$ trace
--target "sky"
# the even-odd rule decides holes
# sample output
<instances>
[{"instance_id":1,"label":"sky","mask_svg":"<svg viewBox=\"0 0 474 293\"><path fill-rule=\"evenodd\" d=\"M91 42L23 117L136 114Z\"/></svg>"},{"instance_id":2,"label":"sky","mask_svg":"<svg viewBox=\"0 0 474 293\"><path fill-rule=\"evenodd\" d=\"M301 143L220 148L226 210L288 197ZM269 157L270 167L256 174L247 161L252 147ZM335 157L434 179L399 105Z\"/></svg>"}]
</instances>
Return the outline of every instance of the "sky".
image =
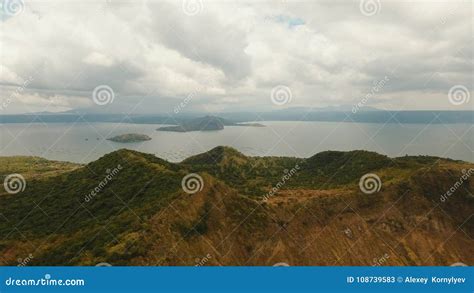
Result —
<instances>
[{"instance_id":1,"label":"sky","mask_svg":"<svg viewBox=\"0 0 474 293\"><path fill-rule=\"evenodd\" d=\"M331 107L344 105L396 110L474 110L473 1L402 1L372 0L350 1L223 1L195 0L153 1L109 0L105 1L75 0L48 1L4 0L0 16L0 115L37 112L57 112L79 109L100 113L150 114L154 113L202 111L206 112L267 111L298 107Z\"/></svg>"}]
</instances>

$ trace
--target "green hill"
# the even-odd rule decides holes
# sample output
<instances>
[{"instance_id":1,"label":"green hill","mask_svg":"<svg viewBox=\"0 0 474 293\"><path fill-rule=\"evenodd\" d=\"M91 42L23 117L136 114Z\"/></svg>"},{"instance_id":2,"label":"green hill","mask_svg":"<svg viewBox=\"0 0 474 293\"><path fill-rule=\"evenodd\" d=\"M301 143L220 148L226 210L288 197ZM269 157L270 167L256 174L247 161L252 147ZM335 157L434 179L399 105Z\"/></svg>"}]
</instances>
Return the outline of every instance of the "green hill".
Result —
<instances>
[{"instance_id":1,"label":"green hill","mask_svg":"<svg viewBox=\"0 0 474 293\"><path fill-rule=\"evenodd\" d=\"M389 265L448 265L455 262L474 263L473 180L469 177L460 184L456 183L474 164L430 157L406 157L393 159L371 152L362 151L344 152L323 152L307 159L283 157L248 157L229 147L217 147L205 153L191 157L178 164L168 162L152 155L123 149L106 155L98 160L83 166L34 158L0 158L2 174L26 172L27 187L23 192L11 194L0 188L0 250L3 264L16 265L17 259L33 254L31 265L93 265L103 262L119 265L195 265L195 259L208 254L213 256L208 265L271 265L278 262L287 262L293 265L371 265L373 259L387 253L391 255ZM382 183L378 192L366 194L359 188L359 179L366 173L377 173ZM190 195L182 188L182 179L190 174L201 179L196 193ZM456 190L442 202L439 198L456 185Z\"/></svg>"}]
</instances>

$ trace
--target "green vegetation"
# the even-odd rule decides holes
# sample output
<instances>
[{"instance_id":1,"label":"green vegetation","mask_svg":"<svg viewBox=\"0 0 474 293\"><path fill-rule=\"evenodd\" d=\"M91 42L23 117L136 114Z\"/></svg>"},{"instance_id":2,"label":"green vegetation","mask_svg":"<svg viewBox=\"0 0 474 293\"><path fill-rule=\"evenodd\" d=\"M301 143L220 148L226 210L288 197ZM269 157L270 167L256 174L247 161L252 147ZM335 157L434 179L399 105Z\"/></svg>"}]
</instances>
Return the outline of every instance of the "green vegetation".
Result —
<instances>
[{"instance_id":1,"label":"green vegetation","mask_svg":"<svg viewBox=\"0 0 474 293\"><path fill-rule=\"evenodd\" d=\"M71 163L67 162L51 161L38 157L16 156L10 157L0 157L0 175L2 179L6 176L13 173L20 173L23 177L28 178L33 178L37 176L44 177L59 175L61 173L71 171L80 167L80 164Z\"/></svg>"},{"instance_id":2,"label":"green vegetation","mask_svg":"<svg viewBox=\"0 0 474 293\"><path fill-rule=\"evenodd\" d=\"M251 255L278 229L294 229L293 237L302 237L311 231L319 231L318 225L328 225L338 218L345 219L356 212L372 224L389 207L396 203L405 215L391 214L382 223L382 229L393 231L386 238L394 237L412 225L411 215L426 214L440 195L447 191L462 174L461 170L468 170L474 166L468 163L429 157L405 157L392 159L376 153L364 151L338 152L331 151L323 152L306 159L285 157L248 157L230 147L217 147L207 152L191 157L178 164L168 162L152 155L123 149L109 154L85 166L26 157L0 158L0 173L3 177L11 173L23 173L28 184L24 192L12 195L0 188L0 251L6 264L15 265L16 259L31 253L35 256L30 265L94 265L100 262L112 262L116 265L139 264L155 264L157 257L150 257L150 251L160 254L159 261L168 264L181 263L181 258L170 258L166 253L172 246L184 254L194 252L201 256L209 247L206 241L224 245L235 253L235 260L239 259L239 254ZM444 223L442 227L458 227L474 209L474 201L467 192L472 189L472 180L467 180L443 206L444 212L450 215L449 224ZM358 181L365 173L377 173L383 182L381 193L366 195L359 190ZM204 189L196 194L190 195L182 191L181 178L190 173L196 173L203 177ZM474 222L463 223L467 235L474 236ZM279 189L261 205L262 200L276 185ZM232 244L227 247L226 235L232 236ZM298 215L297 221L292 221L292 214ZM348 203L351 209L343 212Z\"/></svg>"},{"instance_id":3,"label":"green vegetation","mask_svg":"<svg viewBox=\"0 0 474 293\"><path fill-rule=\"evenodd\" d=\"M148 136L143 134L137 134L133 133L131 134L124 134L120 135L110 138L108 138L108 140L121 143L129 143L134 142L147 141L152 139Z\"/></svg>"}]
</instances>

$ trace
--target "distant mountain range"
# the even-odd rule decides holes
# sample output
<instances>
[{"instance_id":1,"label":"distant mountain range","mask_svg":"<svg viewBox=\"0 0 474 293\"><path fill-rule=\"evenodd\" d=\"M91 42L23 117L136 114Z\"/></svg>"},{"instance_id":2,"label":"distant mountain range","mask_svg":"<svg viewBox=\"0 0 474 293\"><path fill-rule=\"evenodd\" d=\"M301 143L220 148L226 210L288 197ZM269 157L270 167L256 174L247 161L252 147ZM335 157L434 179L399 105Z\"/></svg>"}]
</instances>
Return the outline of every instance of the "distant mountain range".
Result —
<instances>
[{"instance_id":1,"label":"distant mountain range","mask_svg":"<svg viewBox=\"0 0 474 293\"><path fill-rule=\"evenodd\" d=\"M290 108L276 111L255 113L247 112L238 112L214 113L213 116L217 116L232 123L236 123L260 121L316 121L339 122L386 123L410 123L437 124L442 123L446 124L453 123L474 123L474 111L386 111L368 107L364 107L360 109L354 109L347 107L329 107L325 108ZM109 122L140 123L161 124L182 125L188 123L189 120L204 116L206 113L159 114L153 115L149 114L145 115L106 114L92 113L77 110L60 113L44 113L9 115L0 115L0 123L28 123L35 122L52 123L59 122L63 123L78 122Z\"/></svg>"},{"instance_id":2,"label":"distant mountain range","mask_svg":"<svg viewBox=\"0 0 474 293\"><path fill-rule=\"evenodd\" d=\"M390 158L373 152L361 151L342 152L330 151L319 153L307 159L284 157L247 157L233 148L217 147L209 151L189 158L180 163L171 163L151 155L125 149L110 153L87 165L54 162L32 157L0 157L0 175L3 181L10 173L22 173L27 183L23 192L12 194L0 187L0 252L2 265L17 265L19 260L31 255L28 265L95 265L101 263L116 265L203 265L200 260L206 256L205 265L273 265L279 263L294 265L411 265L448 265L458 262L474 264L474 197L474 179L458 181L474 168L474 164L432 157L410 157ZM372 185L361 185L361 179L372 175Z\"/></svg>"}]
</instances>

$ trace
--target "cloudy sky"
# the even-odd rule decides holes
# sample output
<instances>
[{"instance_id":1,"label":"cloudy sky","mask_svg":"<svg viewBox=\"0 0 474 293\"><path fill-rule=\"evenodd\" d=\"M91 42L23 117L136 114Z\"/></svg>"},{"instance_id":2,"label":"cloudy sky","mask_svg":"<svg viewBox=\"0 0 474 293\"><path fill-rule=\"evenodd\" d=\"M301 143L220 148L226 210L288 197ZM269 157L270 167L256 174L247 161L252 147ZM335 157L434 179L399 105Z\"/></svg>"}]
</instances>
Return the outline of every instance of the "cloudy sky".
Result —
<instances>
[{"instance_id":1,"label":"cloudy sky","mask_svg":"<svg viewBox=\"0 0 474 293\"><path fill-rule=\"evenodd\" d=\"M460 110L473 109L473 1L395 1L391 0L335 1L222 1L197 0L151 1L112 0L104 1L51 1L5 0L0 17L1 62L0 67L0 114L46 111L56 112L86 107L97 112L161 113L175 110L216 112L227 111L263 111L293 107L320 107L355 104L393 110L438 109Z\"/></svg>"}]
</instances>

